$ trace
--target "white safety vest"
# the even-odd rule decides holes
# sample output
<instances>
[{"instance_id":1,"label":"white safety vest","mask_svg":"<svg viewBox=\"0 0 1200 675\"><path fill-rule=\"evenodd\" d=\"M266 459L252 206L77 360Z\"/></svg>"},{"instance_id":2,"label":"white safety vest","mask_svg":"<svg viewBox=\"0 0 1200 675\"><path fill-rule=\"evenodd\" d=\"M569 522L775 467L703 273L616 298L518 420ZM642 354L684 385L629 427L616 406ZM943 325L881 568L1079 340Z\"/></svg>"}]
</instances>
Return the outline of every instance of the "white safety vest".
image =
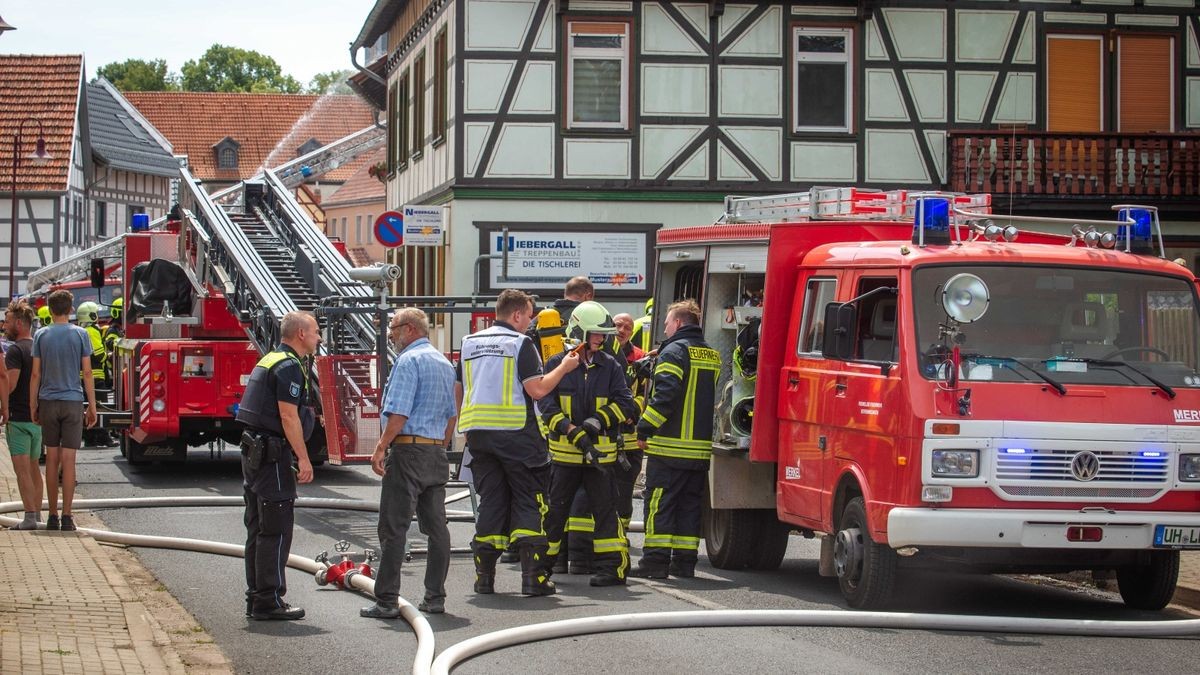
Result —
<instances>
[{"instance_id":1,"label":"white safety vest","mask_svg":"<svg viewBox=\"0 0 1200 675\"><path fill-rule=\"evenodd\" d=\"M493 326L463 338L460 356L464 391L462 406L458 420L458 432L477 430L518 430L524 428L528 418L523 385L517 375L518 355L526 336L501 326Z\"/></svg>"}]
</instances>

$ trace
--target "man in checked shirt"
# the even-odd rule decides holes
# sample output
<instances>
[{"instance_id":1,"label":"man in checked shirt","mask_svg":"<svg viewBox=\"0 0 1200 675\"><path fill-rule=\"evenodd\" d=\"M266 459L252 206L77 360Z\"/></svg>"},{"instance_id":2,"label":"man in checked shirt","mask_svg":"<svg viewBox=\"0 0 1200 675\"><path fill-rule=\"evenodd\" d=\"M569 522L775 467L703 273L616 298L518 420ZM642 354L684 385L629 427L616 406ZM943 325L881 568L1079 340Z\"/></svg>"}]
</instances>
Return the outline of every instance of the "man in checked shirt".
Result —
<instances>
[{"instance_id":1,"label":"man in checked shirt","mask_svg":"<svg viewBox=\"0 0 1200 675\"><path fill-rule=\"evenodd\" d=\"M387 383L382 409L384 428L371 460L373 471L383 477L379 511L378 534L382 551L375 584L376 604L362 609L360 617L394 619L400 616L398 598L409 523L415 511L420 531L429 537L424 598L417 607L420 611L433 614L444 613L445 586L450 556L450 539L444 506L445 488L449 473L446 449L452 439L456 414L454 394L455 372L449 361L429 343L429 318L419 308L403 308L396 312L389 324L389 336L399 353Z\"/></svg>"}]
</instances>

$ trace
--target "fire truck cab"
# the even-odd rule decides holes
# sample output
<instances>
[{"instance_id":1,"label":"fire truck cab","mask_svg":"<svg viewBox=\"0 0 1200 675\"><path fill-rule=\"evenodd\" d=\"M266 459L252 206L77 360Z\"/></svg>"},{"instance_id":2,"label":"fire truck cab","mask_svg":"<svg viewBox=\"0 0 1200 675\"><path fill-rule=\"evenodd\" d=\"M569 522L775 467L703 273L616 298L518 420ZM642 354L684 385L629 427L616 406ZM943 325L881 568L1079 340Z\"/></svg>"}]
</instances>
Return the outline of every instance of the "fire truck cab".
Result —
<instances>
[{"instance_id":1,"label":"fire truck cab","mask_svg":"<svg viewBox=\"0 0 1200 675\"><path fill-rule=\"evenodd\" d=\"M656 308L687 297L701 301L706 339L725 355L704 534L710 560L719 568L775 569L783 558L791 530L821 537L821 574L836 577L850 606L883 607L903 570L920 567L1006 573L1115 570L1122 599L1133 608L1161 609L1175 593L1180 549L1200 547L1200 385L1196 277L1182 265L1164 259L1155 209L1123 205L1113 222L1074 220L1074 237L1022 230L1024 218L991 214L988 196L833 188L776 197L726 199L726 215L716 225L659 232Z\"/></svg>"}]
</instances>

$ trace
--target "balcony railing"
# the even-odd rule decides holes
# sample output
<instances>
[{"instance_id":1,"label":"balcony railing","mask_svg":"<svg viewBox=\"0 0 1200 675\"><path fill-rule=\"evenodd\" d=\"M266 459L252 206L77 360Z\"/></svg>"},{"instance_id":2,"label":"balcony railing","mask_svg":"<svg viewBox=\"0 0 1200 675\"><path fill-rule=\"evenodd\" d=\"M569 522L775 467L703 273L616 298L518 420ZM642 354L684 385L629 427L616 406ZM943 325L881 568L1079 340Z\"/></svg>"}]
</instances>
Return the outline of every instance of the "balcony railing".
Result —
<instances>
[{"instance_id":1,"label":"balcony railing","mask_svg":"<svg viewBox=\"0 0 1200 675\"><path fill-rule=\"evenodd\" d=\"M951 131L949 142L951 169L949 180L951 190L966 192L988 192L1022 197L1063 196L1082 198L1147 198L1171 200L1196 200L1200 195L1200 134L1133 134Z\"/></svg>"}]
</instances>

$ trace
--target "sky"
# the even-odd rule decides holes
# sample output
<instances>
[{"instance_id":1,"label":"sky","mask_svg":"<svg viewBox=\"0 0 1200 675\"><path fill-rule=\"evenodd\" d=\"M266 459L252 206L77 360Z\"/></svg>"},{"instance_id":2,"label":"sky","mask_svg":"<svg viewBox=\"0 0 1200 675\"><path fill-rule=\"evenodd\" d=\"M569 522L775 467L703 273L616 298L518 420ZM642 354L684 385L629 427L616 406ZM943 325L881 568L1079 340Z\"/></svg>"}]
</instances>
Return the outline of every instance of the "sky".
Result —
<instances>
[{"instance_id":1,"label":"sky","mask_svg":"<svg viewBox=\"0 0 1200 675\"><path fill-rule=\"evenodd\" d=\"M256 51L274 58L287 73L306 85L316 73L353 68L347 47L357 36L376 0L0 0L0 18L17 29L0 34L0 54L26 53L39 54L84 53L88 80L105 64L130 59L165 59L171 72L178 73L185 61L199 58L214 42Z\"/></svg>"}]
</instances>

